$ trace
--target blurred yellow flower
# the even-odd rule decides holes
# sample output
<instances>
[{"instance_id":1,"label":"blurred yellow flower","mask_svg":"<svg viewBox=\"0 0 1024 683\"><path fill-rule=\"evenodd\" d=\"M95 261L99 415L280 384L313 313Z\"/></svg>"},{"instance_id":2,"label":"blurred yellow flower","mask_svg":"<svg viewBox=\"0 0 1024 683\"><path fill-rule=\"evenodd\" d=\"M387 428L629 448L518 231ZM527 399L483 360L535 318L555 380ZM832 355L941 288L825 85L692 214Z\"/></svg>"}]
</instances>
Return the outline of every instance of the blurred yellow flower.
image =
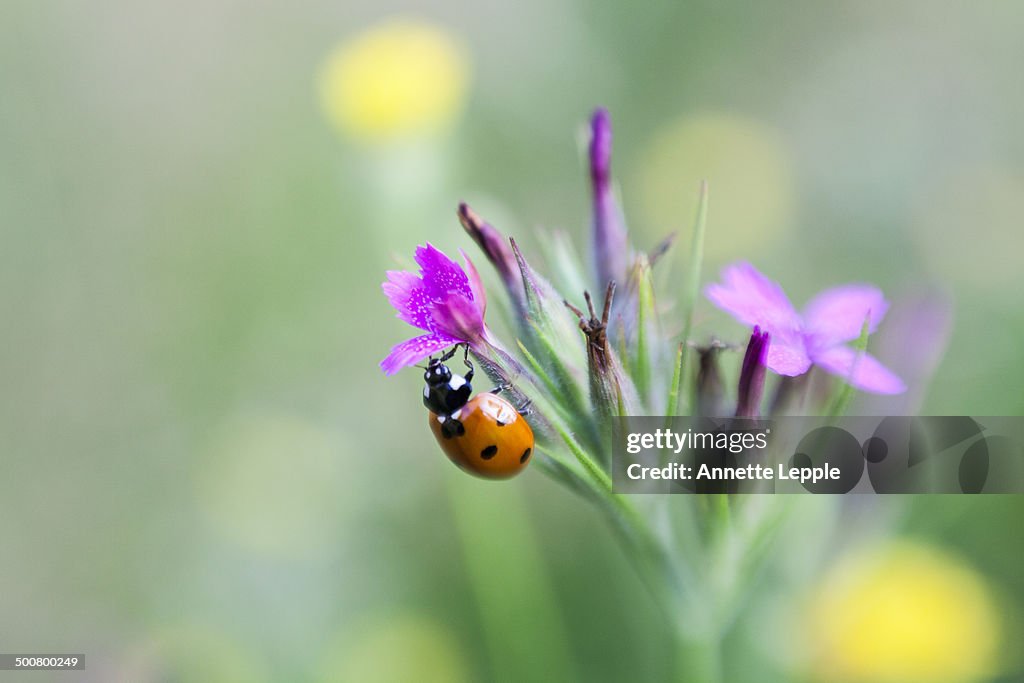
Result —
<instances>
[{"instance_id":1,"label":"blurred yellow flower","mask_svg":"<svg viewBox=\"0 0 1024 683\"><path fill-rule=\"evenodd\" d=\"M459 115L464 105L470 68L468 56L460 41L443 28L413 19L392 19L368 29L336 47L326 59L319 74L318 84L321 103L329 119L342 133L357 139L378 142L400 137L435 134L450 125Z\"/></svg>"},{"instance_id":2,"label":"blurred yellow flower","mask_svg":"<svg viewBox=\"0 0 1024 683\"><path fill-rule=\"evenodd\" d=\"M812 645L813 666L818 679L830 683L851 682L902 683L964 683L983 680L995 673L1000 635L1000 620L993 599L980 576L956 559L938 550L912 544L897 544L840 563L816 593L808 625L808 637Z\"/></svg>"}]
</instances>

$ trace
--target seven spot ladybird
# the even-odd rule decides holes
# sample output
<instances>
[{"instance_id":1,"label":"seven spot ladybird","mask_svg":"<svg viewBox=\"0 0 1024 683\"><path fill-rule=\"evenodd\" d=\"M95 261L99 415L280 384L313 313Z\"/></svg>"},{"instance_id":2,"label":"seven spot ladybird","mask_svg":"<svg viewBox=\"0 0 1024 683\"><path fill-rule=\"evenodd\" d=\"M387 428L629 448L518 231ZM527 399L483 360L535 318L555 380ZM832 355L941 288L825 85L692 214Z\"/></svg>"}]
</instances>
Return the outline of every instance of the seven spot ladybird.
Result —
<instances>
[{"instance_id":1,"label":"seven spot ladybird","mask_svg":"<svg viewBox=\"0 0 1024 683\"><path fill-rule=\"evenodd\" d=\"M424 374L425 386L422 400L430 412L429 425L442 449L451 461L466 472L488 479L505 479L516 475L526 467L534 450L534 436L531 428L520 412L508 401L497 394L500 388L471 397L474 368L467 355L464 361L468 369L465 377L452 373L444 363L455 354L457 347L439 359L430 359Z\"/></svg>"}]
</instances>

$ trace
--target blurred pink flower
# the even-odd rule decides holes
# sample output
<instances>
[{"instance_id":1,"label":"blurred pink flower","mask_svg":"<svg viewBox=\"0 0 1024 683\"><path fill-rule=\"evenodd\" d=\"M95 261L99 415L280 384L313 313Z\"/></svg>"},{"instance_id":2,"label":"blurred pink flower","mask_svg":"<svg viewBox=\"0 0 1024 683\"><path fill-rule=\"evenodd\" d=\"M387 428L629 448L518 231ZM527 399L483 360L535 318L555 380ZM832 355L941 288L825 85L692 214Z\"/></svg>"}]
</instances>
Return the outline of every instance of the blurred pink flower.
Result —
<instances>
[{"instance_id":1,"label":"blurred pink flower","mask_svg":"<svg viewBox=\"0 0 1024 683\"><path fill-rule=\"evenodd\" d=\"M858 338L867 318L869 333L874 332L888 309L888 304L879 288L865 284L849 284L823 291L811 300L801 314L797 312L780 286L763 275L747 262L740 262L727 267L722 272L722 284L708 285L706 295L711 302L744 324L759 327L772 335L765 365L780 375L795 376L807 372L812 364L841 377L860 390L882 394L904 393L906 386L902 380L867 352L861 353L845 344Z\"/></svg>"}]
</instances>

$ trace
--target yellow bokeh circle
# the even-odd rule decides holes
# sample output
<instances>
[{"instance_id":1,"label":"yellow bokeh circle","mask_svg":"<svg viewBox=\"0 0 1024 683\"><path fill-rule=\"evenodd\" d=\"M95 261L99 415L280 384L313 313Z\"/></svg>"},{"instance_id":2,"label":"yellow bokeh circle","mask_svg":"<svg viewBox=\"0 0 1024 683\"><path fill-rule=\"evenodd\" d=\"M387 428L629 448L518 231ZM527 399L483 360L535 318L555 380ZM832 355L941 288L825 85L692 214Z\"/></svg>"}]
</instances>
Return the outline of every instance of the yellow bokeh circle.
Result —
<instances>
[{"instance_id":1,"label":"yellow bokeh circle","mask_svg":"<svg viewBox=\"0 0 1024 683\"><path fill-rule=\"evenodd\" d=\"M748 258L758 249L771 243L791 227L795 202L793 171L789 149L781 134L769 125L753 119L726 113L712 112L680 119L655 132L642 155L636 182L629 190L638 194L641 202L642 228L653 239L671 229L690 229L695 215L700 182L705 179L709 182L709 214L705 254L714 261L742 256Z\"/></svg>"},{"instance_id":2,"label":"yellow bokeh circle","mask_svg":"<svg viewBox=\"0 0 1024 683\"><path fill-rule=\"evenodd\" d=\"M343 134L359 140L380 141L409 136L431 135L442 131L456 120L464 106L470 70L468 54L458 38L442 27L414 19L395 18L369 28L347 41L340 43L328 56L319 73L318 86L322 106L328 118Z\"/></svg>"},{"instance_id":3,"label":"yellow bokeh circle","mask_svg":"<svg viewBox=\"0 0 1024 683\"><path fill-rule=\"evenodd\" d=\"M906 543L890 546L842 562L829 576L814 597L807 630L818 680L834 683L967 683L986 679L995 672L1001 626L993 597L980 576L962 562L936 549Z\"/></svg>"}]
</instances>

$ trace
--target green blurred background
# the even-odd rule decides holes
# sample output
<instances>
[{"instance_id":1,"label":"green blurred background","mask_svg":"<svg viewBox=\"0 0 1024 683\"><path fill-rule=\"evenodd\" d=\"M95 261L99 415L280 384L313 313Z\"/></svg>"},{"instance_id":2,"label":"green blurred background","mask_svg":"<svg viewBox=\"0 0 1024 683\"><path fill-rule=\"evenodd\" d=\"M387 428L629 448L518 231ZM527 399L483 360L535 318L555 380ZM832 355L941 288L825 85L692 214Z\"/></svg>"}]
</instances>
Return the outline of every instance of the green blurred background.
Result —
<instances>
[{"instance_id":1,"label":"green blurred background","mask_svg":"<svg viewBox=\"0 0 1024 683\"><path fill-rule=\"evenodd\" d=\"M1024 412L1024 268L1024 89L1019 88L1024 7L1015 3L843 2L625 4L554 0L377 4L236 2L5 2L0 5L0 532L0 651L85 652L88 680L479 680L501 671L506 679L663 680L672 666L671 635L602 518L536 471L500 485L465 478L447 463L429 436L414 370L386 380L376 363L408 333L379 292L384 271L427 239L448 252L471 247L453 213L463 198L540 257L536 226L565 228L582 247L590 219L581 144L582 124L595 104L609 107L616 127L615 170L636 244L650 246L672 229L688 235L699 179L710 179L711 197L706 280L731 259L746 258L783 283L799 304L825 285L869 279L897 299L936 285L953 305L953 334L920 408L930 414L1012 415ZM427 134L381 138L336 125L318 99L317 78L329 54L395 14L438 28L459 45L469 81L444 125ZM852 526L877 525L945 548L975 568L1013 616L1024 599L1024 505L1016 497L867 499ZM734 637L732 680L789 680L786 661L741 634ZM740 338L740 329L707 311L700 331Z\"/></svg>"}]
</instances>

